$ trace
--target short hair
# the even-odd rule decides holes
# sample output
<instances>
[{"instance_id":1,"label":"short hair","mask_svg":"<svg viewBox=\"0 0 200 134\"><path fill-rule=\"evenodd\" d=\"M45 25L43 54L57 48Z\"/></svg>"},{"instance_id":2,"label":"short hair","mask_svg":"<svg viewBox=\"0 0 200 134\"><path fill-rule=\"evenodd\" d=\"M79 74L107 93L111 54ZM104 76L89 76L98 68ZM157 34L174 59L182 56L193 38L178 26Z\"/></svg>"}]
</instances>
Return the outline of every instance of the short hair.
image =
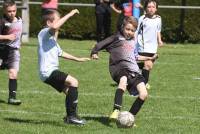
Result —
<instances>
[{"instance_id":1,"label":"short hair","mask_svg":"<svg viewBox=\"0 0 200 134\"><path fill-rule=\"evenodd\" d=\"M144 9L145 11L147 7L150 2L152 2L156 3L156 7L158 10L158 4L159 4L157 0L145 0L144 3Z\"/></svg>"},{"instance_id":2,"label":"short hair","mask_svg":"<svg viewBox=\"0 0 200 134\"><path fill-rule=\"evenodd\" d=\"M121 30L123 31L124 26L125 26L130 23L131 25L132 23L133 27L137 29L138 23L137 19L135 17L131 16L126 16L123 21L122 24L121 28L122 26Z\"/></svg>"},{"instance_id":3,"label":"short hair","mask_svg":"<svg viewBox=\"0 0 200 134\"><path fill-rule=\"evenodd\" d=\"M10 6L16 5L15 1L13 0L4 0L3 7L3 9L5 9Z\"/></svg>"},{"instance_id":4,"label":"short hair","mask_svg":"<svg viewBox=\"0 0 200 134\"><path fill-rule=\"evenodd\" d=\"M43 24L46 24L47 21L51 21L52 22L55 18L54 19L54 14L56 14L60 15L58 11L57 10L49 9L47 11L46 9L42 16L42 20Z\"/></svg>"}]
</instances>

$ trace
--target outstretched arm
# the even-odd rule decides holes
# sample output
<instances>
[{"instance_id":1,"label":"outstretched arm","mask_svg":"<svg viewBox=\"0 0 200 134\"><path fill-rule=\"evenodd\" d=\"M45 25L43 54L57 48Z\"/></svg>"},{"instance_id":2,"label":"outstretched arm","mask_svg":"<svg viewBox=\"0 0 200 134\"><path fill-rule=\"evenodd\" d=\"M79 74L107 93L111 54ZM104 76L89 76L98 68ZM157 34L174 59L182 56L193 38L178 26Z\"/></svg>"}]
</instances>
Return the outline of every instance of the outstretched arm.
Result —
<instances>
[{"instance_id":1,"label":"outstretched arm","mask_svg":"<svg viewBox=\"0 0 200 134\"><path fill-rule=\"evenodd\" d=\"M65 58L66 59L80 62L88 61L91 59L89 58L80 58L72 55L63 51L61 57Z\"/></svg>"},{"instance_id":2,"label":"outstretched arm","mask_svg":"<svg viewBox=\"0 0 200 134\"><path fill-rule=\"evenodd\" d=\"M157 38L159 47L163 46L163 43L161 37L161 33L159 31L157 34Z\"/></svg>"},{"instance_id":3,"label":"outstretched arm","mask_svg":"<svg viewBox=\"0 0 200 134\"><path fill-rule=\"evenodd\" d=\"M50 32L52 33L56 33L54 32L58 31L59 28L71 17L75 14L77 13L78 15L79 13L78 9L73 9L72 11L63 17L61 18L50 27Z\"/></svg>"}]
</instances>

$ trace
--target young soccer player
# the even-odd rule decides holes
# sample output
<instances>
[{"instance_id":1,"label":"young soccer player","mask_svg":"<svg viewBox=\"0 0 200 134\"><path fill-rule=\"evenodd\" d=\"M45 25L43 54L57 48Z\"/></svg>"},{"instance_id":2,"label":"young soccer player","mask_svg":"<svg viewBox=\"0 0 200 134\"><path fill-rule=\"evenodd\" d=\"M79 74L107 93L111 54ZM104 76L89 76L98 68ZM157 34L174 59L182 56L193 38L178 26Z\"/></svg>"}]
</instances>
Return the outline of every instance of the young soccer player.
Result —
<instances>
[{"instance_id":1,"label":"young soccer player","mask_svg":"<svg viewBox=\"0 0 200 134\"><path fill-rule=\"evenodd\" d=\"M77 114L78 92L78 80L70 75L60 71L58 65L59 67L59 57L62 57L66 59L77 61L81 62L90 60L90 58L79 58L71 55L67 53L62 50L57 42L56 36L60 27L71 17L75 14L79 13L79 12L76 8L69 13L63 17L61 19L59 13L55 10L50 10L46 11L44 15L42 17L45 24L45 27L39 32L38 37L39 44L38 48L39 64L39 72L41 80L45 83L50 85L54 88L59 92L63 92L66 96L65 104L66 110L66 116L64 119L65 123L81 125L85 124L85 121L79 118Z\"/></svg>"},{"instance_id":2,"label":"young soccer player","mask_svg":"<svg viewBox=\"0 0 200 134\"><path fill-rule=\"evenodd\" d=\"M117 119L120 110L122 106L122 101L123 95L126 89L128 90L131 95L135 95L139 93L138 97L135 101L130 109L130 111L134 116L137 114L144 102L147 97L147 91L144 83L144 79L140 73L136 60L154 60L157 56L156 54L152 57L139 56L135 48L135 45L134 36L137 26L137 21L134 17L130 16L131 17L125 17L123 22L121 28L120 32L115 34L100 42L96 44L94 48L92 49L91 56L94 59L98 59L98 52L101 50L105 49L110 53L109 68L110 73L113 80L118 83L118 87L116 90L114 101L114 105L113 112L110 117L112 119Z\"/></svg>"},{"instance_id":3,"label":"young soccer player","mask_svg":"<svg viewBox=\"0 0 200 134\"><path fill-rule=\"evenodd\" d=\"M144 4L144 9L146 13L146 14L140 17L137 31L138 35L137 36L138 42L137 46L139 54L140 55L152 57L157 51L158 45L162 47L163 43L161 39L161 17L158 15L156 13L158 7L158 3L157 0L146 0ZM150 87L148 83L149 79L149 75L150 71L153 67L154 61L156 60L147 60L142 63L139 63L139 67L140 66L142 70L142 74L145 79L145 84L146 84L149 89Z\"/></svg>"},{"instance_id":4,"label":"young soccer player","mask_svg":"<svg viewBox=\"0 0 200 134\"><path fill-rule=\"evenodd\" d=\"M9 70L8 71L9 83L8 82L9 88L9 93L8 104L16 105L20 105L22 100L16 99L17 84L17 80L19 68L20 60L20 54L19 50L21 45L22 23L22 19L16 16L17 9L16 4L14 0L4 0L3 7L3 16L4 17L0 18L0 70L5 69Z\"/></svg>"}]
</instances>

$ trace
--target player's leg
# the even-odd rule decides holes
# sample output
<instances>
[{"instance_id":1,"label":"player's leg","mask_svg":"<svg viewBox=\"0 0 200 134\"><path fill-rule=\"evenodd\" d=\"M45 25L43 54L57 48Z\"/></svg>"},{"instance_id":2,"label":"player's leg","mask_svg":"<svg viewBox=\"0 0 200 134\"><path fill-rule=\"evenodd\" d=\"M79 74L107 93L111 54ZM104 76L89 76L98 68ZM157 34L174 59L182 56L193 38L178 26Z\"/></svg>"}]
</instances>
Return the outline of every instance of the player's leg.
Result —
<instances>
[{"instance_id":1,"label":"player's leg","mask_svg":"<svg viewBox=\"0 0 200 134\"><path fill-rule=\"evenodd\" d=\"M5 60L6 68L8 68L8 73L9 81L8 85L9 89L9 93L8 104L19 105L21 104L21 100L16 99L17 85L17 80L19 67L20 57L19 50L14 50L16 49L7 48L9 49L8 56Z\"/></svg>"},{"instance_id":2,"label":"player's leg","mask_svg":"<svg viewBox=\"0 0 200 134\"><path fill-rule=\"evenodd\" d=\"M144 66L142 70L142 74L145 79L145 84L148 83L149 79L149 75L151 70L153 67L153 61L152 60L148 60L144 62Z\"/></svg>"},{"instance_id":3,"label":"player's leg","mask_svg":"<svg viewBox=\"0 0 200 134\"><path fill-rule=\"evenodd\" d=\"M75 78L69 75L68 75L65 81L65 84L67 88L63 91L66 95L66 99L65 102L67 115L65 119L65 122L68 123L76 124L81 125L85 124L85 120L80 119L77 114L77 110L78 98L78 80Z\"/></svg>"},{"instance_id":4,"label":"player's leg","mask_svg":"<svg viewBox=\"0 0 200 134\"><path fill-rule=\"evenodd\" d=\"M115 94L114 103L113 112L110 116L110 119L117 119L119 112L122 106L122 102L124 91L126 90L127 82L127 78L126 76L122 76L120 79L118 87L116 90Z\"/></svg>"},{"instance_id":5,"label":"player's leg","mask_svg":"<svg viewBox=\"0 0 200 134\"><path fill-rule=\"evenodd\" d=\"M148 95L148 93L146 89L146 87L144 83L145 82L139 82L141 83L137 84L137 86L136 86L139 93L139 96L138 97L134 102L130 110L130 111L134 116L138 113L142 106Z\"/></svg>"}]
</instances>

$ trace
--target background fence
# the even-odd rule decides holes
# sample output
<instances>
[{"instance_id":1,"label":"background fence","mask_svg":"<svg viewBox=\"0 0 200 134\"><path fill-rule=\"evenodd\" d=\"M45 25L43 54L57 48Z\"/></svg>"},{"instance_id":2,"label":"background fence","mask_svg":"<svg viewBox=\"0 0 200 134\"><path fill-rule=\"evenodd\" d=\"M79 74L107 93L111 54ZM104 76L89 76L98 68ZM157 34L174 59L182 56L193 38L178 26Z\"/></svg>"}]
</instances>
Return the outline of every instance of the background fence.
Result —
<instances>
[{"instance_id":1,"label":"background fence","mask_svg":"<svg viewBox=\"0 0 200 134\"><path fill-rule=\"evenodd\" d=\"M200 42L200 36L199 38L200 30L200 23L199 25L200 19L197 17L200 13L200 4L199 0L189 0L190 4L194 3L194 6L186 6L188 1L184 0L174 0L170 0L166 3L166 1L162 1L160 0L160 4L168 4L173 3L173 6L169 5L159 5L159 13L162 17L163 23L163 31L162 29L163 40L166 42L188 42L195 43ZM65 0L59 3L59 11L63 14L70 11L73 8L77 8L81 10L81 14L77 17L77 16L73 19L68 22L61 30L61 37L69 38L84 39L95 39L95 27L94 4L89 4L94 1L92 0L88 1L86 0L83 2L90 2L90 3L85 3L78 1L82 3L65 2ZM21 1L16 1L18 8L22 10L18 13L21 14L24 23L23 26L23 36L22 38L23 42L28 42L29 36L36 36L38 32L41 27L40 21L41 17L40 9L41 1L36 1L23 0ZM112 20L113 20L112 24L113 24L112 30L114 33L117 19L117 14L113 13ZM0 1L2 6L3 1Z\"/></svg>"}]
</instances>

